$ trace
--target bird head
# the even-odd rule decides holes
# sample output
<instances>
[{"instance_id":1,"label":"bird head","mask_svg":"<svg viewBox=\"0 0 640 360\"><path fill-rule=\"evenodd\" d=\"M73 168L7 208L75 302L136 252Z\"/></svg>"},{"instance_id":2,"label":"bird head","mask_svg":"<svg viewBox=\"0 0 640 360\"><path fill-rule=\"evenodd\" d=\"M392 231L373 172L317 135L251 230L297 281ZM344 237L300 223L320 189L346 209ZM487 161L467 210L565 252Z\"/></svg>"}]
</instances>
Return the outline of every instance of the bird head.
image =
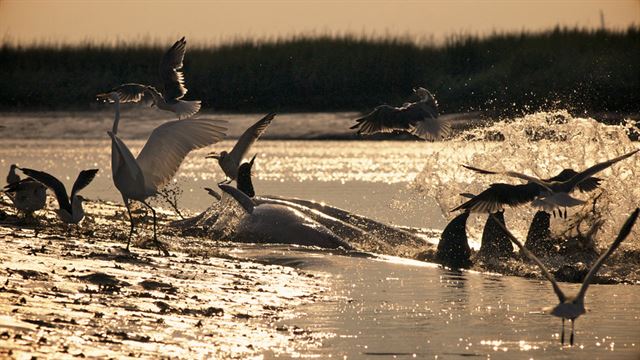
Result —
<instances>
[{"instance_id":1,"label":"bird head","mask_svg":"<svg viewBox=\"0 0 640 360\"><path fill-rule=\"evenodd\" d=\"M206 157L207 158L213 158L219 161L220 161L224 158L225 158L228 153L225 151L223 151L219 153L213 152L209 153Z\"/></svg>"}]
</instances>

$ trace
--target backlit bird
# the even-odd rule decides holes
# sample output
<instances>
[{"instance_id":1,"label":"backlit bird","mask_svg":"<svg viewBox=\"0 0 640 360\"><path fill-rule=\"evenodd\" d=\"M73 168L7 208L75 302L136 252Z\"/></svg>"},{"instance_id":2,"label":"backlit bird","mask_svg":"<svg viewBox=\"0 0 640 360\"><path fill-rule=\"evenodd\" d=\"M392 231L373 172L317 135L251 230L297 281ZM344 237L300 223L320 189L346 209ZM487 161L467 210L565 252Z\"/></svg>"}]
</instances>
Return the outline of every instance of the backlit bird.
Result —
<instances>
[{"instance_id":1,"label":"backlit bird","mask_svg":"<svg viewBox=\"0 0 640 360\"><path fill-rule=\"evenodd\" d=\"M604 254L601 255L592 267L584 279L579 291L576 296L567 296L559 287L555 279L549 272L538 258L534 255L505 227L501 224L499 224L512 241L517 245L528 258L537 264L546 278L551 282L553 289L559 300L559 304L554 307L550 308L550 314L562 318L562 331L561 342L564 343L564 323L566 318L571 321L571 331L570 344L573 345L574 341L574 321L586 312L584 305L585 294L594 276L606 260L619 246L622 242L629 234L640 212L640 208L636 208L623 225L617 237Z\"/></svg>"},{"instance_id":2,"label":"backlit bird","mask_svg":"<svg viewBox=\"0 0 640 360\"><path fill-rule=\"evenodd\" d=\"M213 158L217 160L221 168L229 180L228 183L236 179L238 175L238 170L241 162L246 155L250 148L259 138L264 132L275 116L275 113L270 113L258 121L244 132L237 141L233 148L230 152L224 151L217 153L210 153L206 158Z\"/></svg>"},{"instance_id":3,"label":"backlit bird","mask_svg":"<svg viewBox=\"0 0 640 360\"><path fill-rule=\"evenodd\" d=\"M77 224L83 219L85 214L82 205L84 198L77 194L83 189L90 184L99 169L82 170L79 174L72 188L71 195L69 196L64 185L56 178L48 173L26 168L19 168L26 175L43 184L54 191L59 207L57 211L58 216L64 223L71 224Z\"/></svg>"},{"instance_id":4,"label":"backlit bird","mask_svg":"<svg viewBox=\"0 0 640 360\"><path fill-rule=\"evenodd\" d=\"M179 119L191 117L199 111L201 107L201 101L189 101L181 100L188 91L184 82L184 75L182 71L184 58L186 50L186 41L183 36L165 53L160 62L159 73L163 86L162 93L152 86L135 83L129 83L123 84L109 91L118 94L120 102L137 102L141 100L145 94L149 94L153 99L153 105L157 106L158 108L176 113ZM107 94L99 94L98 97L103 97Z\"/></svg>"},{"instance_id":5,"label":"backlit bird","mask_svg":"<svg viewBox=\"0 0 640 360\"><path fill-rule=\"evenodd\" d=\"M357 134L363 134L386 133L396 131L405 131L427 140L436 140L448 135L450 131L450 125L439 118L436 101L432 94L427 90L421 87L414 89L414 96L418 96L419 100L415 102L406 103L401 107L394 107L387 105L381 105L377 107L370 113L363 117L356 120L356 124L350 127L350 129L358 129Z\"/></svg>"},{"instance_id":6,"label":"backlit bird","mask_svg":"<svg viewBox=\"0 0 640 360\"><path fill-rule=\"evenodd\" d=\"M137 200L150 209L153 215L153 239L156 246L166 255L170 254L157 239L157 220L155 210L147 203L146 199L157 194L160 189L173 178L185 157L193 150L208 146L221 140L225 135L225 120L200 119L189 119L166 122L154 129L136 159L125 143L117 135L119 115L117 111L113 127L108 133L112 140L112 173L115 186L120 191L127 209L131 223L130 232L127 244L128 251L134 228L134 224L130 208L130 200Z\"/></svg>"},{"instance_id":7,"label":"backlit bird","mask_svg":"<svg viewBox=\"0 0 640 360\"><path fill-rule=\"evenodd\" d=\"M505 205L514 207L531 202L533 206L541 208L546 211L550 212L559 207L570 207L584 204L584 202L569 195L576 188L586 191L594 189L599 184L600 178L592 178L592 176L616 163L633 155L640 150L635 150L610 160L599 163L577 174L572 170L564 170L555 177L548 179L541 179L512 171L500 172L485 170L465 165L463 167L484 174L501 174L529 181L525 184L516 185L501 183L495 183L473 198L452 210L464 209L474 212L494 213L503 209ZM572 177L568 176L575 173Z\"/></svg>"}]
</instances>

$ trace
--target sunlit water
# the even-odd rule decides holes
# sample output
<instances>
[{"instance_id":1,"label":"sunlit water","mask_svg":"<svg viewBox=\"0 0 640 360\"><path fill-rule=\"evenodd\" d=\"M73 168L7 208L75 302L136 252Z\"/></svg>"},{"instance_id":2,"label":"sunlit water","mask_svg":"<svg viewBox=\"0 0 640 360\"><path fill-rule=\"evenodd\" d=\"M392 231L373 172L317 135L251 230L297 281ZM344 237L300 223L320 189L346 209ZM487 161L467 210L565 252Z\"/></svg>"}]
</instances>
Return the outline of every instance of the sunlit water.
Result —
<instances>
[{"instance_id":1,"label":"sunlit water","mask_svg":"<svg viewBox=\"0 0 640 360\"><path fill-rule=\"evenodd\" d=\"M437 359L474 358L515 359L637 359L640 355L640 287L617 285L592 285L587 293L586 304L588 312L576 321L576 344L572 347L560 345L561 319L543 313L542 308L556 304L557 300L548 282L496 275L449 271L424 263L396 258L387 258L383 261L279 249L261 250L242 249L237 253L276 263L293 264L307 270L314 270L330 276L333 289L326 295L338 297L328 301L305 306L300 317L282 322L289 326L296 326L327 335L321 346L304 349L290 353L268 353L266 357L291 357L353 359L365 358L398 359L422 358ZM575 284L561 284L568 292L577 292L579 286ZM568 321L565 331L570 329Z\"/></svg>"},{"instance_id":2,"label":"sunlit water","mask_svg":"<svg viewBox=\"0 0 640 360\"><path fill-rule=\"evenodd\" d=\"M423 263L376 260L328 255L322 252L263 249L259 248L239 253L245 256L292 264L327 275L332 286L327 301L304 307L302 315L288 323L327 335L321 345L282 354L269 353L265 356L332 358L413 358L489 357L494 358L638 358L640 354L640 286L592 286L587 294L587 308L592 310L576 322L576 346L562 348L559 343L560 320L541 313L540 309L557 302L548 283L517 278L471 273L455 274ZM447 210L460 203L459 192L478 192L490 182L507 180L480 176L461 169L461 162L499 170L511 169L545 177L551 176L565 167L583 168L638 147L624 136L624 129L604 126L587 119L575 119L565 115L540 113L524 119L467 134L465 139L436 143L401 141L259 141L252 151L259 154L254 167L255 186L258 193L321 201L389 223L442 229L452 215ZM96 167L102 169L95 180L84 192L87 197L119 201L120 197L111 180L109 140L4 140L0 141L0 168L7 169L11 163L52 172L70 187L80 169ZM624 218L640 201L640 189L637 178L640 156L635 156L602 173L604 194L599 204L608 215L605 230L598 234L599 244L608 243ZM201 188L214 186L224 176L212 160L203 159L207 152L229 149L234 141L224 141L210 148L192 153L180 169L175 181L184 192L179 205L195 212L205 209L212 201ZM526 229L533 210L524 207L506 212L507 222L519 235ZM476 238L484 217L470 218L471 237ZM637 227L622 247L637 247L640 240ZM470 138L493 139L497 130L505 137L505 141L466 141ZM125 140L136 154L142 145L142 140ZM577 291L577 285L562 284L566 288Z\"/></svg>"}]
</instances>

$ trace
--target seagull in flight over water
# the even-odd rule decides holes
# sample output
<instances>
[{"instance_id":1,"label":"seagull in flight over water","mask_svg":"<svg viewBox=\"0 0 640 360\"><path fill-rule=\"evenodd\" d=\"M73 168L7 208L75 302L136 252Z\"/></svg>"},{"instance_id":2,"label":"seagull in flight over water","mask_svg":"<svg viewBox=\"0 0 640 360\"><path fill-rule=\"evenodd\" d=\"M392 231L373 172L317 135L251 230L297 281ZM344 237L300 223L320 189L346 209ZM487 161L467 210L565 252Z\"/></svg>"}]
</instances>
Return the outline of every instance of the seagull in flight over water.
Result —
<instances>
[{"instance_id":1,"label":"seagull in flight over water","mask_svg":"<svg viewBox=\"0 0 640 360\"><path fill-rule=\"evenodd\" d=\"M427 140L437 140L449 134L450 130L450 125L438 117L437 103L434 96L425 88L420 87L414 89L414 96L420 99L415 102L409 102L398 108L387 105L381 105L377 107L370 113L363 117L356 119L356 124L350 127L350 129L358 129L357 134L363 134L386 133L398 130L405 131Z\"/></svg>"},{"instance_id":2,"label":"seagull in flight over water","mask_svg":"<svg viewBox=\"0 0 640 360\"><path fill-rule=\"evenodd\" d=\"M275 113L270 113L245 130L230 152L224 151L217 153L213 152L207 155L206 158L212 158L216 159L228 179L227 183L235 180L238 176L238 171L241 162L248 152L250 147L255 143L264 132L275 116Z\"/></svg>"},{"instance_id":3,"label":"seagull in flight over water","mask_svg":"<svg viewBox=\"0 0 640 360\"><path fill-rule=\"evenodd\" d=\"M184 82L184 75L182 71L184 58L186 50L186 41L184 36L165 53L161 60L159 70L160 78L163 84L163 89L162 93L152 86L135 83L129 83L123 84L109 91L118 94L120 102L139 102L145 94L149 94L153 99L153 105L157 106L158 108L176 113L179 119L189 118L198 112L201 107L201 101L189 101L181 100L188 91ZM106 94L99 94L98 97L105 97Z\"/></svg>"},{"instance_id":4,"label":"seagull in flight over water","mask_svg":"<svg viewBox=\"0 0 640 360\"><path fill-rule=\"evenodd\" d=\"M59 207L57 211L58 216L64 223L71 224L77 224L83 219L85 214L82 205L84 198L77 194L83 189L90 184L99 170L97 169L84 170L80 172L72 187L71 196L68 195L65 187L62 182L53 176L45 172L35 170L26 168L19 168L24 174L37 181L54 191Z\"/></svg>"},{"instance_id":5,"label":"seagull in flight over water","mask_svg":"<svg viewBox=\"0 0 640 360\"><path fill-rule=\"evenodd\" d=\"M466 165L463 167L484 174L501 174L529 181L525 184L516 185L501 183L493 183L490 187L468 201L453 209L452 211L463 209L474 212L493 213L502 210L505 205L514 207L531 202L533 206L541 208L549 213L559 207L570 207L584 204L584 202L569 195L575 188L585 191L591 191L597 187L601 179L592 176L616 163L633 155L640 150L638 149L610 160L599 163L581 172L577 173L570 169L565 169L555 177L548 179L541 179L512 171L500 172L485 170Z\"/></svg>"},{"instance_id":6,"label":"seagull in flight over water","mask_svg":"<svg viewBox=\"0 0 640 360\"><path fill-rule=\"evenodd\" d=\"M581 315L586 313L584 305L584 300L586 292L593 278L604 262L619 246L622 242L629 234L640 212L640 208L636 208L625 222L622 227L617 237L605 253L601 255L592 267L586 276L579 291L576 296L567 296L561 289L553 276L549 272L538 258L534 255L503 225L497 222L503 229L508 236L522 251L531 261L535 262L547 279L551 282L553 289L559 300L559 304L554 307L548 309L551 315L562 318L562 328L561 343L564 344L564 324L566 319L571 320L571 331L570 344L573 345L574 341L574 321Z\"/></svg>"}]
</instances>

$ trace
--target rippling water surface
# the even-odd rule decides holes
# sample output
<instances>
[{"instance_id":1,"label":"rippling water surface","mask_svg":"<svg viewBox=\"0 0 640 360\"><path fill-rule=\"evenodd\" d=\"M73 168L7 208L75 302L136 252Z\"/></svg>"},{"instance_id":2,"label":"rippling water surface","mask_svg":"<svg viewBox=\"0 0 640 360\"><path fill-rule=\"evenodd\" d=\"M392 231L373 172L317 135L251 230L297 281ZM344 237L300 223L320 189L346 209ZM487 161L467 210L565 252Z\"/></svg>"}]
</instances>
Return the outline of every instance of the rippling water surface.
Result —
<instances>
[{"instance_id":1,"label":"rippling water surface","mask_svg":"<svg viewBox=\"0 0 640 360\"><path fill-rule=\"evenodd\" d=\"M383 260L337 256L323 252L270 248L238 250L243 255L280 263L290 263L327 276L333 285L327 301L304 307L302 315L288 323L326 335L322 344L286 354L271 353L266 356L328 358L436 358L488 357L495 358L566 358L639 359L640 352L640 287L627 285L593 285L587 294L586 307L592 310L576 322L576 346L562 348L559 343L560 320L541 313L541 308L555 304L556 299L547 282L476 273L453 273L422 263L392 258ZM442 228L452 215L447 211L460 201L458 193L468 191L477 193L490 182L506 180L479 176L462 170L458 164L465 163L501 170L512 169L547 178L565 167L583 168L638 147L627 139L621 127L607 127L588 119L573 119L565 113L541 113L468 133L453 141L435 143L404 141L348 141L260 140L251 151L259 154L254 167L255 185L258 193L321 201L389 223L412 226ZM70 186L80 169L99 167L101 171L94 182L84 192L88 197L119 201L120 197L111 180L109 140L4 140L0 141L0 169L7 169L11 163L52 172ZM608 243L626 216L640 201L637 172L640 165L640 156L635 156L600 174L603 179L603 194L599 204L607 215L605 229L598 235L600 244ZM179 204L195 212L205 209L212 201L202 189L223 180L223 174L212 160L203 159L207 152L229 149L234 143L230 140L191 154L181 168L175 182L185 191ZM507 222L521 235L532 211L526 208L507 212ZM640 239L637 227L622 248L639 247ZM135 154L144 142L125 139ZM478 226L484 219L472 220L471 231L477 237ZM578 286L562 284L563 288L577 291Z\"/></svg>"}]
</instances>

